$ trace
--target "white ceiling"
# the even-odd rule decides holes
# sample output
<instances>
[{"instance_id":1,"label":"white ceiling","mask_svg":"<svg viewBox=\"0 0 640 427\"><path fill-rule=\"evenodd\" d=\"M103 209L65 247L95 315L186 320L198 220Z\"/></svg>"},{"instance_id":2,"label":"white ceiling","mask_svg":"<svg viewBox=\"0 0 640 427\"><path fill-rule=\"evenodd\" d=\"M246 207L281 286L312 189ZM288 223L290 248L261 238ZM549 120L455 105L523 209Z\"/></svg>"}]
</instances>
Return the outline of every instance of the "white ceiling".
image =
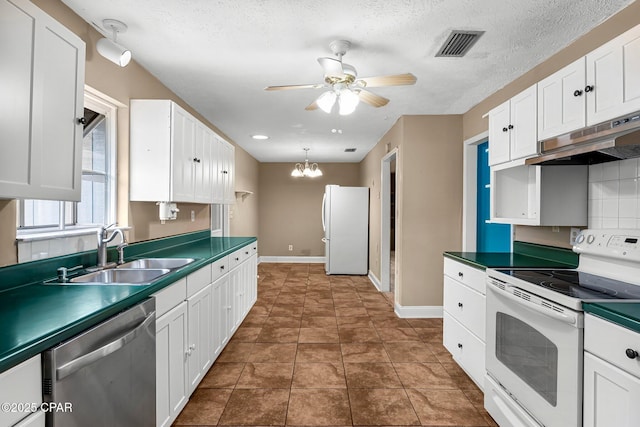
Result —
<instances>
[{"instance_id":1,"label":"white ceiling","mask_svg":"<svg viewBox=\"0 0 640 427\"><path fill-rule=\"evenodd\" d=\"M359 162L401 115L434 114L462 114L491 94L572 42L634 0L385 0L100 0L61 0L86 21L100 23L106 18L117 19L128 24L128 31L118 37L118 42L132 49L133 58L200 113L261 162L300 161L304 156L303 147L310 147L309 158L313 161ZM322 83L323 73L317 57L333 57L328 45L334 39L346 39L354 44L343 60L355 66L360 77L411 72L417 77L416 85L369 89L390 99L389 104L377 109L362 103L351 116L304 110L323 90L317 89L271 92L264 91L265 86ZM435 58L435 54L453 29L487 31L463 58ZM268 141L255 141L250 136L257 133L271 136ZM343 153L348 146L357 148L356 153ZM331 128L343 129L343 134L331 134Z\"/></svg>"}]
</instances>

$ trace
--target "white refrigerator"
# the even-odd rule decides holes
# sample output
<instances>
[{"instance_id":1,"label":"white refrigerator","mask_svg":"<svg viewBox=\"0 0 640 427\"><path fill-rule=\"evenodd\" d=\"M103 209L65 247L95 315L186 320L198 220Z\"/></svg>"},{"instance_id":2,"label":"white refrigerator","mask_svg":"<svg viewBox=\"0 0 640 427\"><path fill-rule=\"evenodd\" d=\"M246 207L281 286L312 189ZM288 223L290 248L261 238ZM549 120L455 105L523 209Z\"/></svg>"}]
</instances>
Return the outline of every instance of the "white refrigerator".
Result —
<instances>
[{"instance_id":1,"label":"white refrigerator","mask_svg":"<svg viewBox=\"0 0 640 427\"><path fill-rule=\"evenodd\" d=\"M368 249L369 189L365 187L345 187L337 185L326 185L322 209L322 223L325 235L323 239L325 243L325 270L327 274L341 274L364 275L368 274Z\"/></svg>"}]
</instances>

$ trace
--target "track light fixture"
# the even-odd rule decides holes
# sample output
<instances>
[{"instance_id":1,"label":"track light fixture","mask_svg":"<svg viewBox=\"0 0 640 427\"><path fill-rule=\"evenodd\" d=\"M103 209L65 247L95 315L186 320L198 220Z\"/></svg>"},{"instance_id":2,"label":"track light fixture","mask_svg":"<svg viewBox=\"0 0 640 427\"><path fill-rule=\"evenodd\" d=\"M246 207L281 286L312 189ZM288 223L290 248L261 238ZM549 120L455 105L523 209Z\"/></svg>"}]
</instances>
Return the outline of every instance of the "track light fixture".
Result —
<instances>
[{"instance_id":1,"label":"track light fixture","mask_svg":"<svg viewBox=\"0 0 640 427\"><path fill-rule=\"evenodd\" d=\"M112 39L106 38L102 38L97 42L96 47L98 53L105 58L121 67L125 67L131 60L131 51L117 43L117 37L118 33L125 33L128 27L123 22L113 19L104 19L102 23L105 29L112 32Z\"/></svg>"}]
</instances>

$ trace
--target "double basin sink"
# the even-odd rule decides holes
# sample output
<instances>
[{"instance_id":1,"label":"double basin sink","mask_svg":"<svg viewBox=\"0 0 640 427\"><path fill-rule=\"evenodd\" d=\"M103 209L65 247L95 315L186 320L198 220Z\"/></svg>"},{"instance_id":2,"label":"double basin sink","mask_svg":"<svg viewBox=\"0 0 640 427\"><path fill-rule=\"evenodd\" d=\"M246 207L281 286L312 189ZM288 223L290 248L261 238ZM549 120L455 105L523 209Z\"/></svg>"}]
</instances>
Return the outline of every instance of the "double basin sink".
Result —
<instances>
[{"instance_id":1,"label":"double basin sink","mask_svg":"<svg viewBox=\"0 0 640 427\"><path fill-rule=\"evenodd\" d=\"M93 284L116 285L136 285L141 286L150 284L161 277L173 271L183 267L195 261L193 258L146 258L131 261L120 265L116 268L102 270L78 276L69 280L66 284Z\"/></svg>"}]
</instances>

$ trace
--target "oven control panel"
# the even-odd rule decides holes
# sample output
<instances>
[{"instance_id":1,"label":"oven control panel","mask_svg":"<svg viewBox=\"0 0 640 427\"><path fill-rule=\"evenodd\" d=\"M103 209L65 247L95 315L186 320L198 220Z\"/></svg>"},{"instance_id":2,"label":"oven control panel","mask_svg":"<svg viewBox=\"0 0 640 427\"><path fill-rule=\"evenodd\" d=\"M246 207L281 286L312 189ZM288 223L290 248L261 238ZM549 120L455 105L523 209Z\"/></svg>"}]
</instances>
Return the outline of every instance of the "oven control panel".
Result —
<instances>
[{"instance_id":1,"label":"oven control panel","mask_svg":"<svg viewBox=\"0 0 640 427\"><path fill-rule=\"evenodd\" d=\"M634 229L585 229L577 236L575 245L573 247L574 252L581 254L587 254L604 257L624 259L635 261L640 261L640 230Z\"/></svg>"}]
</instances>

